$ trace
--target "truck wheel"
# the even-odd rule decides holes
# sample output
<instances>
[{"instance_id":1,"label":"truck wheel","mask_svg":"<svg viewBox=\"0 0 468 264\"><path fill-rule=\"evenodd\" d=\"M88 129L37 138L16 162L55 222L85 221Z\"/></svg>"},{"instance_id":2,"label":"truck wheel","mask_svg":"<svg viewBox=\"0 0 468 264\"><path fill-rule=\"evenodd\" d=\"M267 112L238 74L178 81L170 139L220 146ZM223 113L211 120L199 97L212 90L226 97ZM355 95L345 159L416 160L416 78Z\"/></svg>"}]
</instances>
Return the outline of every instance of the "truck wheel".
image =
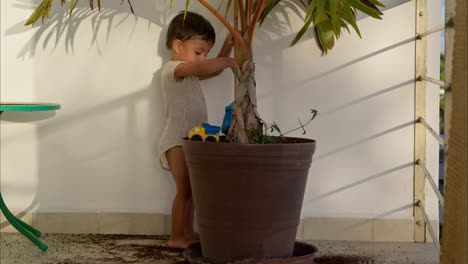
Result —
<instances>
[{"instance_id":1,"label":"truck wheel","mask_svg":"<svg viewBox=\"0 0 468 264\"><path fill-rule=\"evenodd\" d=\"M205 142L217 142L216 138L212 136L208 136L205 140Z\"/></svg>"},{"instance_id":2,"label":"truck wheel","mask_svg":"<svg viewBox=\"0 0 468 264\"><path fill-rule=\"evenodd\" d=\"M192 141L203 141L202 137L199 135L194 135L189 139Z\"/></svg>"}]
</instances>

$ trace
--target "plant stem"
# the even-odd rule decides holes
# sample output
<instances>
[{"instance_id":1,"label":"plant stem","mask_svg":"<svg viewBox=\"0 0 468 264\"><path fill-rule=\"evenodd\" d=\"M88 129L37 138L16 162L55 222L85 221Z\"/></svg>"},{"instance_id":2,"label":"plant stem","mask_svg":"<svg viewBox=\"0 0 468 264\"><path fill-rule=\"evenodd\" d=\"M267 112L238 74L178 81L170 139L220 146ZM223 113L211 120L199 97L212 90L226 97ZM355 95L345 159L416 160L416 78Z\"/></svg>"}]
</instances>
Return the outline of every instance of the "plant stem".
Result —
<instances>
[{"instance_id":1,"label":"plant stem","mask_svg":"<svg viewBox=\"0 0 468 264\"><path fill-rule=\"evenodd\" d=\"M246 31L248 26L247 25L247 20L245 16L245 12L242 0L238 0L236 1L238 4L239 12L241 24L241 32L245 32Z\"/></svg>"},{"instance_id":2,"label":"plant stem","mask_svg":"<svg viewBox=\"0 0 468 264\"><path fill-rule=\"evenodd\" d=\"M203 5L217 17L226 27L230 32L233 37L237 43L239 43L241 47L244 51L252 59L252 55L251 51L247 45L246 41L244 40L238 31L234 29L234 28L219 12L204 0L197 0Z\"/></svg>"},{"instance_id":3,"label":"plant stem","mask_svg":"<svg viewBox=\"0 0 468 264\"><path fill-rule=\"evenodd\" d=\"M301 124L301 126L291 130L284 133L283 132L281 136L285 135L292 132L301 129L299 128L303 128L309 124L313 119L311 119L305 124Z\"/></svg>"},{"instance_id":4,"label":"plant stem","mask_svg":"<svg viewBox=\"0 0 468 264\"><path fill-rule=\"evenodd\" d=\"M267 0L259 0L259 1L256 8L255 13L250 23L250 25L248 29L248 39L249 39L251 43L253 39L253 34L255 27L257 21L265 5L266 1Z\"/></svg>"},{"instance_id":5,"label":"plant stem","mask_svg":"<svg viewBox=\"0 0 468 264\"><path fill-rule=\"evenodd\" d=\"M247 19L250 20L252 15L253 5L253 0L246 0L247 2L248 7L247 14Z\"/></svg>"}]
</instances>

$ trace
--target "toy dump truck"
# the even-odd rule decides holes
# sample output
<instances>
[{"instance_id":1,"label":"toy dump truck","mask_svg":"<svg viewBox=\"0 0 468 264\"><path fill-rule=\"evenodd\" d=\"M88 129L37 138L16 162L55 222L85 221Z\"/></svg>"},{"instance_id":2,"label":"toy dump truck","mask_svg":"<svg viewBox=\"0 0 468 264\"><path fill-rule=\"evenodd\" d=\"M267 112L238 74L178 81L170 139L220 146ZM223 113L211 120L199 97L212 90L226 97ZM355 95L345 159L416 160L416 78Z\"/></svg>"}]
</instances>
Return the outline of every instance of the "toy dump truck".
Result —
<instances>
[{"instance_id":1,"label":"toy dump truck","mask_svg":"<svg viewBox=\"0 0 468 264\"><path fill-rule=\"evenodd\" d=\"M218 126L214 126L210 125L207 123L202 123L202 125L192 128L189 133L188 138L193 141L215 142L219 142L219 135L220 127Z\"/></svg>"}]
</instances>

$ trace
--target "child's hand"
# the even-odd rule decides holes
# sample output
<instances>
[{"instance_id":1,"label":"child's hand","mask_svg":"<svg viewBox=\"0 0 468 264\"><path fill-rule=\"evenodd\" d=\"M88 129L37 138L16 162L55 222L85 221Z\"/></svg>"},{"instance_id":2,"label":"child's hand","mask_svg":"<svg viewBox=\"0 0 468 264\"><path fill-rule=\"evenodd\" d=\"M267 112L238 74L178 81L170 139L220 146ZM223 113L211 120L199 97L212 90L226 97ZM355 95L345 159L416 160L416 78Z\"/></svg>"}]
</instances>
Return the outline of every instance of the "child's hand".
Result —
<instances>
[{"instance_id":1,"label":"child's hand","mask_svg":"<svg viewBox=\"0 0 468 264\"><path fill-rule=\"evenodd\" d=\"M230 60L230 66L229 66L234 73L235 73L240 70L237 60L233 58L229 58Z\"/></svg>"},{"instance_id":2,"label":"child's hand","mask_svg":"<svg viewBox=\"0 0 468 264\"><path fill-rule=\"evenodd\" d=\"M222 45L230 49L233 47L234 43L234 39L231 34L228 34L226 37L225 42L224 40L224 45Z\"/></svg>"},{"instance_id":3,"label":"child's hand","mask_svg":"<svg viewBox=\"0 0 468 264\"><path fill-rule=\"evenodd\" d=\"M228 34L224 42L220 52L218 56L219 57L229 57L231 53L234 44L234 40L231 34Z\"/></svg>"}]
</instances>

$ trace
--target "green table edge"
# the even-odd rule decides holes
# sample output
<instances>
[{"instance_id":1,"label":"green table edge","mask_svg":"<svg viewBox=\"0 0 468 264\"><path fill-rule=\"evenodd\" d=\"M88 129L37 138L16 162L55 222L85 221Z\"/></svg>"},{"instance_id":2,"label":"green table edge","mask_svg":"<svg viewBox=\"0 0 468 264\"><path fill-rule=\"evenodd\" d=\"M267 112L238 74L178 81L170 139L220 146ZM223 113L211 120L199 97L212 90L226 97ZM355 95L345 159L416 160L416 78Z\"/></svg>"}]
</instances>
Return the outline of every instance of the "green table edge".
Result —
<instances>
[{"instance_id":1,"label":"green table edge","mask_svg":"<svg viewBox=\"0 0 468 264\"><path fill-rule=\"evenodd\" d=\"M53 110L57 110L61 108L61 104L49 103L14 103L2 102L0 105L0 112L7 111L42 111Z\"/></svg>"}]
</instances>

